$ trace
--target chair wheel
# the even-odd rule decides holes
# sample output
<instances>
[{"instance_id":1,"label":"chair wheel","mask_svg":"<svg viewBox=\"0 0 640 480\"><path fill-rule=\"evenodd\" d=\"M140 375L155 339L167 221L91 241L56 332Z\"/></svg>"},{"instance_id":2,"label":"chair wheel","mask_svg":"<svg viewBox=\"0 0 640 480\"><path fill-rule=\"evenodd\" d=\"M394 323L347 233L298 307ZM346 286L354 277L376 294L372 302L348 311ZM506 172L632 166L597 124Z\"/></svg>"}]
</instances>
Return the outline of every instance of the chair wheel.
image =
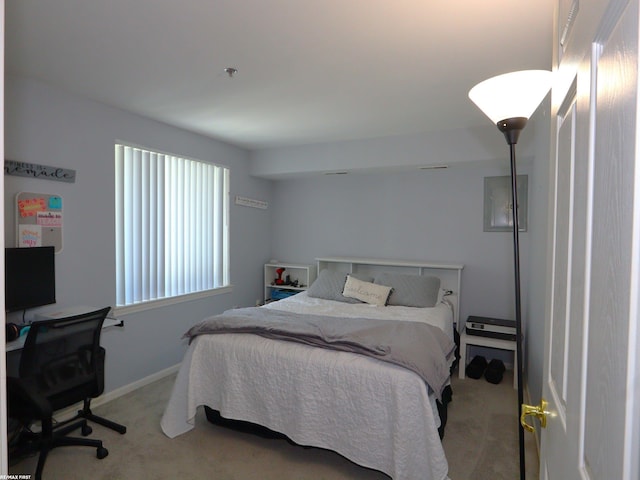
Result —
<instances>
[{"instance_id":1,"label":"chair wheel","mask_svg":"<svg viewBox=\"0 0 640 480\"><path fill-rule=\"evenodd\" d=\"M107 449L103 447L99 447L97 450L97 457L98 459L102 459L108 456L108 452L109 453Z\"/></svg>"},{"instance_id":2,"label":"chair wheel","mask_svg":"<svg viewBox=\"0 0 640 480\"><path fill-rule=\"evenodd\" d=\"M92 432L92 428L88 425L83 425L81 431L81 432L83 436L87 436L91 434Z\"/></svg>"}]
</instances>

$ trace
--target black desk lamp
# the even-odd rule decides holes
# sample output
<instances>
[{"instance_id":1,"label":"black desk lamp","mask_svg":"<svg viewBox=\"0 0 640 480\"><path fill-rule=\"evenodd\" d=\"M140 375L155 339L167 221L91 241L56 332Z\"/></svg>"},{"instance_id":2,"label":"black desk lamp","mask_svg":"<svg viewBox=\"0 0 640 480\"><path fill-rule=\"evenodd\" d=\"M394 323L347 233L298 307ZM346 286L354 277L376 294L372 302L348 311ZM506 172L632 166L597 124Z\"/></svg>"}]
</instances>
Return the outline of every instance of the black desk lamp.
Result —
<instances>
[{"instance_id":1,"label":"black desk lamp","mask_svg":"<svg viewBox=\"0 0 640 480\"><path fill-rule=\"evenodd\" d=\"M523 371L520 273L517 195L517 182L515 145L528 120L545 97L551 87L551 72L542 70L528 70L515 72L497 76L481 82L469 91L469 97L497 126L503 133L510 148L512 217L514 257L516 336L516 362L518 366L517 378L518 394L519 449L520 459L520 479L525 480L524 428L520 423L523 401Z\"/></svg>"}]
</instances>

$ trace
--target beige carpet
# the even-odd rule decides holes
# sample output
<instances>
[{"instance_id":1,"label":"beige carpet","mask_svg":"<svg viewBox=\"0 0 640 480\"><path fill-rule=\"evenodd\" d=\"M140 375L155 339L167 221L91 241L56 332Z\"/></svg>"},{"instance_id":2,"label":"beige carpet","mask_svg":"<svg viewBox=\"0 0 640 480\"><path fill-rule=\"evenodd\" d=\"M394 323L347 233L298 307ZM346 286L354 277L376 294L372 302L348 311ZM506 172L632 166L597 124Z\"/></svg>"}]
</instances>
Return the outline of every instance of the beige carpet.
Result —
<instances>
[{"instance_id":1,"label":"beige carpet","mask_svg":"<svg viewBox=\"0 0 640 480\"><path fill-rule=\"evenodd\" d=\"M51 452L45 466L43 478L47 480L167 479L274 480L292 479L299 480L366 480L390 479L384 474L357 466L335 453L318 449L309 449L293 446L283 440L268 440L208 424L203 412L199 412L195 430L174 439L169 439L161 432L159 423L174 381L173 375L95 409L96 413L125 424L129 430L122 436L96 424L92 437L103 439L110 455L101 461L96 458L94 449L83 447L62 447ZM450 405L448 426L443 444L448 457L451 480L484 479L518 479L517 410L517 395L512 386L512 376L508 371L501 385L492 385L483 380L453 378L454 400ZM537 479L538 462L532 435L527 434L527 480ZM37 458L31 456L10 467L10 474L34 474Z\"/></svg>"}]
</instances>

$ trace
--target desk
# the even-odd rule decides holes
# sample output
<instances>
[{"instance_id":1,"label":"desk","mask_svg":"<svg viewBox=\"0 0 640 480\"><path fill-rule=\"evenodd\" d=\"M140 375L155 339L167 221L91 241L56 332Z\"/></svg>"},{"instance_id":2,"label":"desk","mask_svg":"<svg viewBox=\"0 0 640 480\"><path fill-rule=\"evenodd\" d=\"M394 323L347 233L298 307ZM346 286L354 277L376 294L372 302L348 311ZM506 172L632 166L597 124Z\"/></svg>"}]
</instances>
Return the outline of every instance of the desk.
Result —
<instances>
[{"instance_id":1,"label":"desk","mask_svg":"<svg viewBox=\"0 0 640 480\"><path fill-rule=\"evenodd\" d=\"M12 351L21 350L24 346L27 334L25 333L16 339L10 342L6 342L6 347L5 349L7 353ZM114 318L106 318L103 323L103 329L110 327L120 327L124 326L124 322L122 320Z\"/></svg>"}]
</instances>

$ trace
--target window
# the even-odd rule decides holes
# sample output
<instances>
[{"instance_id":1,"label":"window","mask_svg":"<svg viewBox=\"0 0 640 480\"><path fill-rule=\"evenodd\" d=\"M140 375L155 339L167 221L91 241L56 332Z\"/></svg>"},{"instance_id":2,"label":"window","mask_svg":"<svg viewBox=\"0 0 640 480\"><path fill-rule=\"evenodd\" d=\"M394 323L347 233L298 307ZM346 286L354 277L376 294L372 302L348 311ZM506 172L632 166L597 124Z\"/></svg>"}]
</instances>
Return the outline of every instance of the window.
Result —
<instances>
[{"instance_id":1,"label":"window","mask_svg":"<svg viewBox=\"0 0 640 480\"><path fill-rule=\"evenodd\" d=\"M228 201L229 169L204 162L151 151L117 143L115 149L116 267L116 305L121 307L211 290L229 285L228 236Z\"/></svg>"}]
</instances>

